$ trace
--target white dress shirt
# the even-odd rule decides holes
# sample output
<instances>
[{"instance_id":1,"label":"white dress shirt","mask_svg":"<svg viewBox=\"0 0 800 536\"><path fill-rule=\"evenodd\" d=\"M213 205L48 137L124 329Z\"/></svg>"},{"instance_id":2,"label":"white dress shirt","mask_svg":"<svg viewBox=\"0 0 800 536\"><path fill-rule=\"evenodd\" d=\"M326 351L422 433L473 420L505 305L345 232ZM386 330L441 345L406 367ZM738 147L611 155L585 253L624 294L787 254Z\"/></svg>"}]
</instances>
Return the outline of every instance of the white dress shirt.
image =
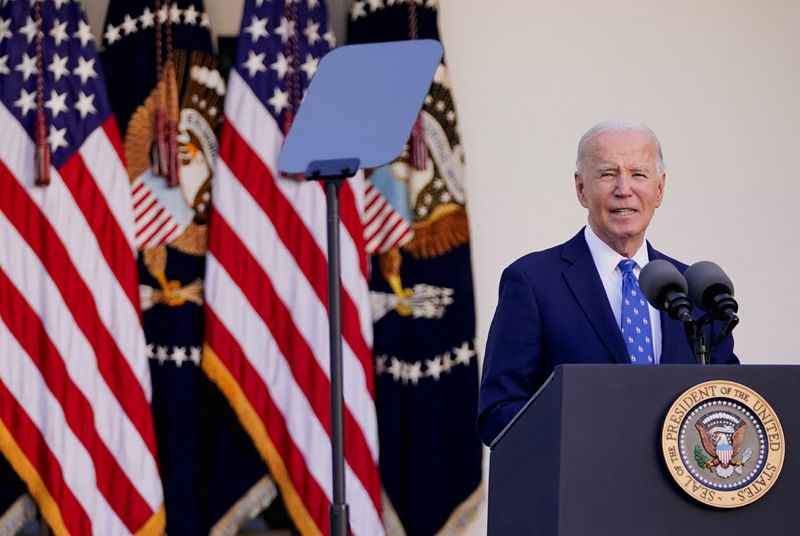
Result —
<instances>
[{"instance_id":1,"label":"white dress shirt","mask_svg":"<svg viewBox=\"0 0 800 536\"><path fill-rule=\"evenodd\" d=\"M600 239L587 223L584 233L585 238L607 296L610 305L618 326L621 326L622 284L622 273L618 266L619 262L625 258ZM654 351L656 364L660 362L662 334L661 330L660 313L648 303L648 308L652 330ZM641 268L649 262L646 239L632 258L636 263L633 274L638 278Z\"/></svg>"}]
</instances>

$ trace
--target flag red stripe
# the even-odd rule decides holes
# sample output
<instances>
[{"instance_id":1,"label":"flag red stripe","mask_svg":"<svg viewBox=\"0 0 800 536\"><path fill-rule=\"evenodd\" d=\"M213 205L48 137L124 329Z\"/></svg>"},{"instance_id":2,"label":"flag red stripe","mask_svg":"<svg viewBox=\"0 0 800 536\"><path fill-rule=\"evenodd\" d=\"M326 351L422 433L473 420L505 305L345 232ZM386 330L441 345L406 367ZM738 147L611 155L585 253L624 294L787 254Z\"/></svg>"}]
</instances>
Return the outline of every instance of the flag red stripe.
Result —
<instances>
[{"instance_id":1,"label":"flag red stripe","mask_svg":"<svg viewBox=\"0 0 800 536\"><path fill-rule=\"evenodd\" d=\"M401 226L404 222L402 218L398 218L398 219L395 223L390 229L386 231L382 240L378 247L376 249L377 253L383 251L385 246L391 242L393 234L399 226Z\"/></svg>"},{"instance_id":2,"label":"flag red stripe","mask_svg":"<svg viewBox=\"0 0 800 536\"><path fill-rule=\"evenodd\" d=\"M137 185L133 188L132 192L132 197L135 197L144 187L144 183L143 181L139 181Z\"/></svg>"},{"instance_id":3,"label":"flag red stripe","mask_svg":"<svg viewBox=\"0 0 800 536\"><path fill-rule=\"evenodd\" d=\"M63 181L71 193L98 242L99 248L109 267L120 283L134 309L138 310L139 305L138 286L138 278L136 272L136 266L132 261L133 253L122 230L113 216L105 198L84 163L78 151L59 170Z\"/></svg>"},{"instance_id":4,"label":"flag red stripe","mask_svg":"<svg viewBox=\"0 0 800 536\"><path fill-rule=\"evenodd\" d=\"M133 211L136 212L143 203L151 199L151 202L147 209L151 208L153 204L155 204L156 200L151 198L147 195L143 195L139 200L134 203L133 207ZM137 186L132 193L132 196L134 196L144 187L144 183L140 182ZM146 212L146 210L143 210L140 216Z\"/></svg>"},{"instance_id":5,"label":"flag red stripe","mask_svg":"<svg viewBox=\"0 0 800 536\"><path fill-rule=\"evenodd\" d=\"M367 280L369 279L365 250L365 243L363 234L363 225L353 190L348 182L345 182L341 190L340 197L340 204L341 220L351 236L355 244L355 248L359 253L359 263L363 277ZM354 320L356 326L360 325L356 317ZM364 369L368 371L372 370L371 364L370 367Z\"/></svg>"},{"instance_id":6,"label":"flag red stripe","mask_svg":"<svg viewBox=\"0 0 800 536\"><path fill-rule=\"evenodd\" d=\"M306 278L314 289L323 305L327 308L327 260L310 233L275 183L271 172L229 122L221 135L220 144L220 156L231 171L271 220L282 242L295 259ZM365 372L365 379L370 396L374 399L374 382L371 350L360 330L358 309L346 290L342 288L342 334L360 362ZM350 197L352 202L352 191Z\"/></svg>"},{"instance_id":7,"label":"flag red stripe","mask_svg":"<svg viewBox=\"0 0 800 536\"><path fill-rule=\"evenodd\" d=\"M330 437L330 381L315 358L312 350L292 321L291 314L275 291L269 275L265 273L221 215L217 212L209 239L209 249L220 264L227 272L246 297L254 309L267 326L282 353L286 358L296 382L310 403L316 416ZM344 420L347 443L346 458L354 472L368 490L374 489L367 485L375 471L370 450L362 433L349 408L345 407Z\"/></svg>"},{"instance_id":8,"label":"flag red stripe","mask_svg":"<svg viewBox=\"0 0 800 536\"><path fill-rule=\"evenodd\" d=\"M2 381L0 381L0 419L13 434L14 438L24 455L36 469L45 486L59 508L64 524L71 534L92 534L91 523L87 515L63 478L61 467L58 461L48 447L44 438L25 410L18 402Z\"/></svg>"},{"instance_id":9,"label":"flag red stripe","mask_svg":"<svg viewBox=\"0 0 800 536\"><path fill-rule=\"evenodd\" d=\"M141 211L137 217L135 218L135 222L141 227L148 225L159 215L163 212L163 207L160 207L156 213L148 219L144 220L150 213L150 212L157 203L157 198L153 197L147 207Z\"/></svg>"},{"instance_id":10,"label":"flag red stripe","mask_svg":"<svg viewBox=\"0 0 800 536\"><path fill-rule=\"evenodd\" d=\"M380 213L376 217L376 219L379 218L379 223L376 227L375 231L371 234L370 238L373 238L384 230L383 227L389 219L395 213L393 209L387 205L385 205Z\"/></svg>"},{"instance_id":11,"label":"flag red stripe","mask_svg":"<svg viewBox=\"0 0 800 536\"><path fill-rule=\"evenodd\" d=\"M126 411L154 458L156 457L156 449L153 423L149 405L141 385L98 315L94 299L89 289L70 261L66 250L49 222L11 174L4 163L0 160L0 209L39 258L62 295L63 300L72 313L75 321L95 351L99 372Z\"/></svg>"},{"instance_id":12,"label":"flag red stripe","mask_svg":"<svg viewBox=\"0 0 800 536\"><path fill-rule=\"evenodd\" d=\"M148 244L164 227L170 223L170 218L164 218L162 222L153 230L148 234L146 238L142 240L142 244ZM159 213L163 213L163 208L159 209Z\"/></svg>"},{"instance_id":13,"label":"flag red stripe","mask_svg":"<svg viewBox=\"0 0 800 536\"><path fill-rule=\"evenodd\" d=\"M259 374L251 365L238 343L230 334L217 317L211 307L206 305L206 324L207 342L233 376L251 404L259 414L273 443L286 467L293 485L303 500L303 504L323 534L329 534L328 508L330 503L324 492L308 469L303 454L298 449L289 433L283 416L271 397Z\"/></svg>"},{"instance_id":14,"label":"flag red stripe","mask_svg":"<svg viewBox=\"0 0 800 536\"><path fill-rule=\"evenodd\" d=\"M89 453L96 471L98 488L128 529L134 532L147 521L152 512L138 491L131 483L97 432L94 419L94 413L88 401L70 378L60 354L50 339L40 319L13 285L4 272L0 271L0 316L12 334L40 371L49 389L61 404L67 424Z\"/></svg>"}]
</instances>

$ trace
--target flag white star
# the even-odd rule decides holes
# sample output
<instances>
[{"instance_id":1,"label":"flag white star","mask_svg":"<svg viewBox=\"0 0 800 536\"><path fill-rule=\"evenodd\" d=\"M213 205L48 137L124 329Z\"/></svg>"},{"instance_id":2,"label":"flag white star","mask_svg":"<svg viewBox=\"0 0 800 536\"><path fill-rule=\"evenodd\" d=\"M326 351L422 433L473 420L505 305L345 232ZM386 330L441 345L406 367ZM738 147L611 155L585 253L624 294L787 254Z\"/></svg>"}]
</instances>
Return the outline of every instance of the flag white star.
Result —
<instances>
[{"instance_id":1,"label":"flag white star","mask_svg":"<svg viewBox=\"0 0 800 536\"><path fill-rule=\"evenodd\" d=\"M12 37L13 35L9 28L11 23L11 19L0 19L0 41L7 37Z\"/></svg>"},{"instance_id":2,"label":"flag white star","mask_svg":"<svg viewBox=\"0 0 800 536\"><path fill-rule=\"evenodd\" d=\"M62 6L63 5L69 3L69 0L54 0L54 2L56 5L56 10L59 10Z\"/></svg>"},{"instance_id":3,"label":"flag white star","mask_svg":"<svg viewBox=\"0 0 800 536\"><path fill-rule=\"evenodd\" d=\"M60 46L62 42L69 39L69 37L66 31L67 21L62 22L64 23L59 23L57 18L54 23L53 27L48 34L55 40L56 46Z\"/></svg>"},{"instance_id":4,"label":"flag white star","mask_svg":"<svg viewBox=\"0 0 800 536\"><path fill-rule=\"evenodd\" d=\"M156 349L156 358L163 366L163 364L168 358L167 348L164 346L159 345Z\"/></svg>"},{"instance_id":5,"label":"flag white star","mask_svg":"<svg viewBox=\"0 0 800 536\"><path fill-rule=\"evenodd\" d=\"M128 14L126 14L120 26L126 36L136 32L138 30L137 25L138 18L133 18Z\"/></svg>"},{"instance_id":6,"label":"flag white star","mask_svg":"<svg viewBox=\"0 0 800 536\"><path fill-rule=\"evenodd\" d=\"M173 347L172 358L175 361L178 368L182 366L183 362L187 360L187 356L185 347L180 347L177 346Z\"/></svg>"},{"instance_id":7,"label":"flag white star","mask_svg":"<svg viewBox=\"0 0 800 536\"><path fill-rule=\"evenodd\" d=\"M9 74L10 72L7 65L8 56L7 54L1 57L0 58L0 74Z\"/></svg>"},{"instance_id":8,"label":"flag white star","mask_svg":"<svg viewBox=\"0 0 800 536\"><path fill-rule=\"evenodd\" d=\"M313 57L313 55L307 52L306 57L306 61L301 65L300 69L305 73L309 81L314 74L317 68L318 63L318 59Z\"/></svg>"},{"instance_id":9,"label":"flag white star","mask_svg":"<svg viewBox=\"0 0 800 536\"><path fill-rule=\"evenodd\" d=\"M14 102L14 106L21 108L21 115L25 116L28 112L37 107L35 102L36 94L35 90L29 93L23 88L21 90L19 99Z\"/></svg>"},{"instance_id":10,"label":"flag white star","mask_svg":"<svg viewBox=\"0 0 800 536\"><path fill-rule=\"evenodd\" d=\"M271 69L275 70L280 78L284 78L289 71L290 73L291 69L287 59L282 52L279 52L277 56L276 61L270 65Z\"/></svg>"},{"instance_id":11,"label":"flag white star","mask_svg":"<svg viewBox=\"0 0 800 536\"><path fill-rule=\"evenodd\" d=\"M60 80L61 77L69 73L69 70L66 66L66 64L69 56L61 57L56 52L47 68L47 70L52 72L56 81Z\"/></svg>"},{"instance_id":12,"label":"flag white star","mask_svg":"<svg viewBox=\"0 0 800 536\"><path fill-rule=\"evenodd\" d=\"M313 9L319 6L319 0L308 0L308 6L309 10Z\"/></svg>"},{"instance_id":13,"label":"flag white star","mask_svg":"<svg viewBox=\"0 0 800 536\"><path fill-rule=\"evenodd\" d=\"M95 57L87 61L82 56L78 56L78 61L79 65L73 70L73 74L80 76L81 82L82 84L86 84L87 80L90 78L96 78L97 75L93 67L95 61Z\"/></svg>"},{"instance_id":14,"label":"flag white star","mask_svg":"<svg viewBox=\"0 0 800 536\"><path fill-rule=\"evenodd\" d=\"M153 27L155 23L155 15L147 6L139 17L142 27L142 29Z\"/></svg>"},{"instance_id":15,"label":"flag white star","mask_svg":"<svg viewBox=\"0 0 800 536\"><path fill-rule=\"evenodd\" d=\"M258 72L265 72L266 68L264 64L264 60L266 53L261 53L257 54L253 51L251 49L248 53L248 59L242 64L248 71L251 78Z\"/></svg>"},{"instance_id":16,"label":"flag white star","mask_svg":"<svg viewBox=\"0 0 800 536\"><path fill-rule=\"evenodd\" d=\"M112 44L121 39L120 30L119 28L112 25L108 23L104 37L108 44Z\"/></svg>"},{"instance_id":17,"label":"flag white star","mask_svg":"<svg viewBox=\"0 0 800 536\"><path fill-rule=\"evenodd\" d=\"M26 53L24 53L20 63L14 69L23 73L23 80L27 81L29 77L37 71L36 62L36 56L31 57Z\"/></svg>"},{"instance_id":18,"label":"flag white star","mask_svg":"<svg viewBox=\"0 0 800 536\"><path fill-rule=\"evenodd\" d=\"M352 4L350 12L350 16L352 21L354 21L361 17L366 17L367 14L365 8L365 2L362 0L358 0Z\"/></svg>"},{"instance_id":19,"label":"flag white star","mask_svg":"<svg viewBox=\"0 0 800 536\"><path fill-rule=\"evenodd\" d=\"M182 10L178 8L177 3L171 3L169 11L170 22L174 24L180 24L180 17Z\"/></svg>"},{"instance_id":20,"label":"flag white star","mask_svg":"<svg viewBox=\"0 0 800 536\"><path fill-rule=\"evenodd\" d=\"M197 25L197 18L200 14L192 4L184 10L184 20L185 24L192 25Z\"/></svg>"},{"instance_id":21,"label":"flag white star","mask_svg":"<svg viewBox=\"0 0 800 536\"><path fill-rule=\"evenodd\" d=\"M95 96L94 94L87 95L82 91L80 91L78 99L74 105L75 109L79 111L82 119L84 119L91 113L96 113L97 111L93 103Z\"/></svg>"},{"instance_id":22,"label":"flag white star","mask_svg":"<svg viewBox=\"0 0 800 536\"><path fill-rule=\"evenodd\" d=\"M197 365L201 364L200 363L200 358L201 356L200 347L196 346L192 346L190 349L190 360L194 362Z\"/></svg>"},{"instance_id":23,"label":"flag white star","mask_svg":"<svg viewBox=\"0 0 800 536\"><path fill-rule=\"evenodd\" d=\"M295 25L294 21L289 21L286 17L281 17L281 22L279 26L273 32L281 36L282 43L287 43L289 39L295 30Z\"/></svg>"},{"instance_id":24,"label":"flag white star","mask_svg":"<svg viewBox=\"0 0 800 536\"><path fill-rule=\"evenodd\" d=\"M302 31L306 37L308 41L309 46L313 46L315 43L321 39L318 32L320 24L317 22L316 24L313 20L309 19L306 28Z\"/></svg>"},{"instance_id":25,"label":"flag white star","mask_svg":"<svg viewBox=\"0 0 800 536\"><path fill-rule=\"evenodd\" d=\"M80 20L78 24L79 24L79 29L72 36L79 39L82 47L86 47L88 43L94 39L94 37L91 32L91 28L89 24L82 20Z\"/></svg>"},{"instance_id":26,"label":"flag white star","mask_svg":"<svg viewBox=\"0 0 800 536\"><path fill-rule=\"evenodd\" d=\"M455 362L452 358L450 352L445 352L442 357L443 359L443 368L445 372L449 374L451 369L455 366Z\"/></svg>"},{"instance_id":27,"label":"flag white star","mask_svg":"<svg viewBox=\"0 0 800 536\"><path fill-rule=\"evenodd\" d=\"M209 28L210 26L210 21L209 17L207 13L203 12L201 16L200 27Z\"/></svg>"},{"instance_id":28,"label":"flag white star","mask_svg":"<svg viewBox=\"0 0 800 536\"><path fill-rule=\"evenodd\" d=\"M66 134L66 127L60 129L56 129L53 125L50 125L49 130L49 134L46 141L50 144L51 152L55 153L59 147L67 147L68 145L65 138Z\"/></svg>"},{"instance_id":29,"label":"flag white star","mask_svg":"<svg viewBox=\"0 0 800 536\"><path fill-rule=\"evenodd\" d=\"M154 357L154 344L150 343L149 342L146 346L146 355L149 359L150 358Z\"/></svg>"},{"instance_id":30,"label":"flag white star","mask_svg":"<svg viewBox=\"0 0 800 536\"><path fill-rule=\"evenodd\" d=\"M334 48L336 45L336 41L335 36L332 30L332 29L329 28L327 32L323 35L323 39L328 43L330 48Z\"/></svg>"},{"instance_id":31,"label":"flag white star","mask_svg":"<svg viewBox=\"0 0 800 536\"><path fill-rule=\"evenodd\" d=\"M288 92L285 92L276 87L273 95L267 102L274 108L276 113L279 114L283 109L288 107Z\"/></svg>"},{"instance_id":32,"label":"flag white star","mask_svg":"<svg viewBox=\"0 0 800 536\"><path fill-rule=\"evenodd\" d=\"M167 8L166 4L163 4L161 8L158 10L157 15L160 23L162 23L166 22L167 16Z\"/></svg>"},{"instance_id":33,"label":"flag white star","mask_svg":"<svg viewBox=\"0 0 800 536\"><path fill-rule=\"evenodd\" d=\"M268 22L268 18L259 18L254 15L251 19L250 25L244 29L244 33L249 33L251 36L251 42L255 42L261 37L268 36L268 32L266 28Z\"/></svg>"},{"instance_id":34,"label":"flag white star","mask_svg":"<svg viewBox=\"0 0 800 536\"><path fill-rule=\"evenodd\" d=\"M476 356L476 352L470 349L468 342L464 341L460 347L452 349L456 356L455 363L459 363L469 367L471 357Z\"/></svg>"},{"instance_id":35,"label":"flag white star","mask_svg":"<svg viewBox=\"0 0 800 536\"><path fill-rule=\"evenodd\" d=\"M36 35L37 31L37 25L35 21L29 16L25 25L19 29L19 32L25 35L28 43L31 43Z\"/></svg>"},{"instance_id":36,"label":"flag white star","mask_svg":"<svg viewBox=\"0 0 800 536\"><path fill-rule=\"evenodd\" d=\"M368 5L369 4L371 11L375 12L379 9L383 9L385 6L383 0L367 0Z\"/></svg>"},{"instance_id":37,"label":"flag white star","mask_svg":"<svg viewBox=\"0 0 800 536\"><path fill-rule=\"evenodd\" d=\"M49 100L45 102L44 106L50 109L52 113L53 118L57 117L59 113L67 111L67 107L65 103L67 93L58 94L56 90L51 90L51 96Z\"/></svg>"},{"instance_id":38,"label":"flag white star","mask_svg":"<svg viewBox=\"0 0 800 536\"><path fill-rule=\"evenodd\" d=\"M437 356L432 360L426 360L426 371L425 375L433 378L438 381L444 369L442 365L442 361L441 356Z\"/></svg>"},{"instance_id":39,"label":"flag white star","mask_svg":"<svg viewBox=\"0 0 800 536\"><path fill-rule=\"evenodd\" d=\"M406 379L414 385L418 385L419 381L423 376L421 369L421 363L422 362L418 361L413 364L409 365L406 370Z\"/></svg>"},{"instance_id":40,"label":"flag white star","mask_svg":"<svg viewBox=\"0 0 800 536\"><path fill-rule=\"evenodd\" d=\"M388 367L386 367L386 372L392 375L392 376L395 381L399 381L402 375L402 366L400 362L394 355L391 359L391 365Z\"/></svg>"}]
</instances>

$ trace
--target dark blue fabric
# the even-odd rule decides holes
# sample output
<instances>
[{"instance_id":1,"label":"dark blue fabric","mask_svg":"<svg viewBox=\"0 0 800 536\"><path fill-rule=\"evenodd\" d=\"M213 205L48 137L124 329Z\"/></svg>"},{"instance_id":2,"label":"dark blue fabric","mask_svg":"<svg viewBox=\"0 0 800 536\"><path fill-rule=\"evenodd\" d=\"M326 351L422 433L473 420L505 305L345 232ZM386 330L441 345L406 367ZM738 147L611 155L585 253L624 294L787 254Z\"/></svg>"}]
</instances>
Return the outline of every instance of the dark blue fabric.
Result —
<instances>
[{"instance_id":1,"label":"dark blue fabric","mask_svg":"<svg viewBox=\"0 0 800 536\"><path fill-rule=\"evenodd\" d=\"M468 366L453 366L437 379L431 376L421 378L418 383L398 381L390 374L381 374L377 381L377 399L381 456L380 467L382 483L409 536L435 534L444 524L454 509L474 491L481 481L481 447L474 427L477 405L478 364L474 356ZM453 289L453 300L442 319L429 319L400 316L394 310L375 323L374 355L395 357L402 363L421 362L449 352L455 357L454 350L468 341L471 349L475 331L473 287L470 266L470 247L466 244L440 257L424 260L403 254L401 277L406 287L420 283ZM372 290L390 293L389 285L380 277L376 260L373 265Z\"/></svg>"},{"instance_id":2,"label":"dark blue fabric","mask_svg":"<svg viewBox=\"0 0 800 536\"><path fill-rule=\"evenodd\" d=\"M188 301L181 305L173 306L157 303L143 312L145 334L148 345L153 392L152 402L160 468L164 490L168 534L175 536L207 534L211 528L268 470L248 436L243 431L230 405L198 366L203 340L204 315L202 306ZM101 57L109 82L109 98L124 134L131 115L152 92L156 81L155 45L156 37L154 26L144 28L140 18L135 31L126 36L124 30L119 40L107 46ZM171 24L172 43L175 50L194 51L212 54L210 30L199 15L191 25L185 19L186 8L204 14L203 2L199 0L180 0L171 3L182 11L180 22ZM204 254L189 254L167 244L165 274L167 281L177 281L184 287L204 278ZM156 13L154 0L111 0L104 28L120 25L126 17L139 18L145 10ZM140 252L138 270L140 283L157 290L161 287L146 266ZM177 71L179 92L190 69L179 66ZM203 221L196 215L195 223L202 226ZM162 53L166 59L166 43Z\"/></svg>"},{"instance_id":3,"label":"dark blue fabric","mask_svg":"<svg viewBox=\"0 0 800 536\"><path fill-rule=\"evenodd\" d=\"M0 454L0 518L27 490L25 483L19 478L5 458Z\"/></svg>"},{"instance_id":4,"label":"dark blue fabric","mask_svg":"<svg viewBox=\"0 0 800 536\"><path fill-rule=\"evenodd\" d=\"M106 83L112 108L123 133L131 116L138 106L142 104L156 84L156 40L154 26L143 29L140 21L137 31L126 36L123 30L121 39L109 46L103 37L104 50L99 54L106 74ZM171 29L173 46L177 49L184 49L213 54L213 48L209 28L200 25L172 24ZM155 0L110 0L103 30L110 25L119 26L127 15L133 18L140 17L145 9L155 12ZM183 9L193 6L196 10L205 13L203 0L174 0L170 3ZM166 58L166 43L162 47L162 58Z\"/></svg>"},{"instance_id":5,"label":"dark blue fabric","mask_svg":"<svg viewBox=\"0 0 800 536\"><path fill-rule=\"evenodd\" d=\"M484 443L489 444L550 375L556 365L567 363L630 363L626 347L582 231L564 244L542 251L529 254L512 263L501 275L498 304L488 335L479 399L478 430ZM691 364L696 362L681 323L671 319L663 311L660 316L662 329L661 364ZM739 363L733 352L733 339L729 337L711 351L711 362L715 364ZM683 273L687 266L653 249L648 243L649 260L661 259L671 262ZM710 341L719 325L706 326L706 335Z\"/></svg>"}]
</instances>

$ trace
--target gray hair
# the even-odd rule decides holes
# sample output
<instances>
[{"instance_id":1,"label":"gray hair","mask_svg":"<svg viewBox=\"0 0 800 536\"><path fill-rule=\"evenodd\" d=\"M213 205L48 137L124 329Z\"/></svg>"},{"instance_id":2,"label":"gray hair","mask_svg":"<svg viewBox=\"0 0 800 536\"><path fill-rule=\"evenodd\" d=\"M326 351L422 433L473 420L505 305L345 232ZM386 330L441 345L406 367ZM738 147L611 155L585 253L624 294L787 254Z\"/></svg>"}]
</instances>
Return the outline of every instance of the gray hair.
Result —
<instances>
[{"instance_id":1,"label":"gray hair","mask_svg":"<svg viewBox=\"0 0 800 536\"><path fill-rule=\"evenodd\" d=\"M618 119L609 119L601 122L590 128L581 138L578 144L578 149L576 163L577 170L579 174L584 175L584 170L583 166L587 149L589 144L595 137L608 132L641 132L647 134L651 139L656 151L657 160L656 164L657 168L657 173L660 175L664 173L665 167L660 143L656 135L651 129L641 122Z\"/></svg>"}]
</instances>

